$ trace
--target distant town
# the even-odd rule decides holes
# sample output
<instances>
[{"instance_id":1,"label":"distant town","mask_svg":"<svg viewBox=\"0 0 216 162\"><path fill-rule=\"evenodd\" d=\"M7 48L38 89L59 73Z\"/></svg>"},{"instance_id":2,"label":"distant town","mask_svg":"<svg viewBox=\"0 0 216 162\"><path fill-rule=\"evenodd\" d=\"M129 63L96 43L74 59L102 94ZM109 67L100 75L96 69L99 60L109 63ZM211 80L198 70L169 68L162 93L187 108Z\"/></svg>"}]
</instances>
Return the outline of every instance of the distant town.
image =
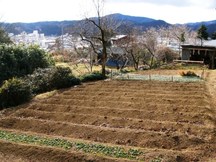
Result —
<instances>
[{"instance_id":1,"label":"distant town","mask_svg":"<svg viewBox=\"0 0 216 162\"><path fill-rule=\"evenodd\" d=\"M15 35L12 33L9 34L10 37L13 42L18 45L18 44L31 45L37 45L41 48L45 50L51 50L56 44L60 43L59 47L60 46L62 47L66 50L69 50L75 47L78 48L85 46L87 46L81 40L81 39L77 37L73 37L72 35L66 34L65 34L61 36L45 36L45 34L43 33L39 33L38 30L35 30L31 33L22 32L21 34Z\"/></svg>"},{"instance_id":2,"label":"distant town","mask_svg":"<svg viewBox=\"0 0 216 162\"><path fill-rule=\"evenodd\" d=\"M29 45L37 45L42 49L46 50L47 51L51 51L59 47L59 48L70 51L74 49L74 48L79 49L85 47L89 47L89 44L86 42L81 40L81 38L77 36L73 36L73 35L67 33L63 35L59 36L47 36L43 33L39 33L39 30L35 30L31 33L29 33L23 32L17 35L12 34L14 33L9 33L9 35L11 39L15 44L20 45L18 44ZM158 37L158 43L162 45L165 45L175 51L179 51L179 42L175 39L166 38ZM113 41L117 41L118 39L122 39L122 38L127 36L125 35L117 35L114 37L110 39ZM194 40L190 39L184 44L199 44L198 40ZM205 41L205 45L216 45L216 41L214 40L208 40L210 41ZM141 37L137 39L141 41L142 38Z\"/></svg>"}]
</instances>

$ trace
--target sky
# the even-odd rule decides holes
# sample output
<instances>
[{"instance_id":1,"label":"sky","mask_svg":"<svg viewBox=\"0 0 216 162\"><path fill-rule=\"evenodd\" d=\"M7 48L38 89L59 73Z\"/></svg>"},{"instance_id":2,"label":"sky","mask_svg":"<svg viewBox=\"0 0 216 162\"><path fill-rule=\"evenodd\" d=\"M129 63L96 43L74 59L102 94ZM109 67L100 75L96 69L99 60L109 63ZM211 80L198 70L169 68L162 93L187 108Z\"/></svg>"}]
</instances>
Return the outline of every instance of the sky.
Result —
<instances>
[{"instance_id":1,"label":"sky","mask_svg":"<svg viewBox=\"0 0 216 162\"><path fill-rule=\"evenodd\" d=\"M117 13L134 16L138 16L152 18L157 20L160 19L172 24L179 23L198 22L203 21L216 20L216 0L105 0L103 11L104 15L110 14ZM50 21L75 20L79 20L87 17L91 17L96 15L92 2L92 0L0 0L0 22L27 22Z\"/></svg>"}]
</instances>

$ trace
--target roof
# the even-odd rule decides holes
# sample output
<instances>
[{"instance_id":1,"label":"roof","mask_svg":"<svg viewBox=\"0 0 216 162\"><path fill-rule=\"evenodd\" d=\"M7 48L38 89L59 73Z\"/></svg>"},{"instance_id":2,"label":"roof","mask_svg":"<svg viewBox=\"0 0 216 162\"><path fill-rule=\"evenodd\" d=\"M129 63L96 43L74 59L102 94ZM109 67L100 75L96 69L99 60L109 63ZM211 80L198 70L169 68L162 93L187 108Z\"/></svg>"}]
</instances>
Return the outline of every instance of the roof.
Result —
<instances>
[{"instance_id":1,"label":"roof","mask_svg":"<svg viewBox=\"0 0 216 162\"><path fill-rule=\"evenodd\" d=\"M216 48L216 40L207 40L209 41L204 41L204 45L209 46L215 46Z\"/></svg>"},{"instance_id":2,"label":"roof","mask_svg":"<svg viewBox=\"0 0 216 162\"><path fill-rule=\"evenodd\" d=\"M116 35L116 36L111 38L111 40L115 41L123 38L127 37L127 35Z\"/></svg>"},{"instance_id":3,"label":"roof","mask_svg":"<svg viewBox=\"0 0 216 162\"><path fill-rule=\"evenodd\" d=\"M204 45L203 46L199 45L181 45L183 49L188 49L197 50L195 49L200 50L212 50L216 51L216 46Z\"/></svg>"},{"instance_id":4,"label":"roof","mask_svg":"<svg viewBox=\"0 0 216 162\"><path fill-rule=\"evenodd\" d=\"M126 50L120 47L111 47L109 50L111 51L108 51L114 54L118 54L122 55L126 53Z\"/></svg>"},{"instance_id":5,"label":"roof","mask_svg":"<svg viewBox=\"0 0 216 162\"><path fill-rule=\"evenodd\" d=\"M107 53L110 54L125 55L123 54L127 53L125 49L120 47L110 47L108 48L107 49ZM102 53L102 49L101 47L98 51L98 55L101 55Z\"/></svg>"}]
</instances>

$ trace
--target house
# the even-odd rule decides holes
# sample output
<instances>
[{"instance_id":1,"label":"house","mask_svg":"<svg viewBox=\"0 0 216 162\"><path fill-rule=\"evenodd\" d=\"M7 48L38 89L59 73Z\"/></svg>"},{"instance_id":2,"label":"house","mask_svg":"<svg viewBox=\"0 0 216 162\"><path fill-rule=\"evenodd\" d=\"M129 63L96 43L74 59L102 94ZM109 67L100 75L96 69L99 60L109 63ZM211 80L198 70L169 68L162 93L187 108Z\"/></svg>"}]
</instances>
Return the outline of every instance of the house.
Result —
<instances>
[{"instance_id":1,"label":"house","mask_svg":"<svg viewBox=\"0 0 216 162\"><path fill-rule=\"evenodd\" d=\"M112 46L118 46L118 45L123 43L128 39L127 35L115 35L117 36L113 37L110 39Z\"/></svg>"},{"instance_id":2,"label":"house","mask_svg":"<svg viewBox=\"0 0 216 162\"><path fill-rule=\"evenodd\" d=\"M130 58L129 57L128 52L127 52L125 47L122 46L123 42L124 44L127 39L128 39L127 35L116 35L116 36L111 38L109 44L106 49L107 53L107 59L106 66L113 67L117 67L115 68L120 69L124 67L132 64L132 62ZM99 65L101 63L102 55L102 49L101 47L98 51L98 61Z\"/></svg>"},{"instance_id":3,"label":"house","mask_svg":"<svg viewBox=\"0 0 216 162\"><path fill-rule=\"evenodd\" d=\"M129 65L129 59L127 53L127 51L123 48L119 47L115 47L111 46L112 47L107 47L107 55L108 53L107 59L106 66L112 67L116 67L118 69L125 66ZM97 63L102 63L100 62L102 55L102 50L101 48L98 52L98 58L99 62Z\"/></svg>"},{"instance_id":4,"label":"house","mask_svg":"<svg viewBox=\"0 0 216 162\"><path fill-rule=\"evenodd\" d=\"M182 58L180 58L184 61L185 60L197 62L199 61L205 63L203 64L208 65L209 69L215 69L216 67L216 45L202 45L204 46L196 45L182 45Z\"/></svg>"}]
</instances>

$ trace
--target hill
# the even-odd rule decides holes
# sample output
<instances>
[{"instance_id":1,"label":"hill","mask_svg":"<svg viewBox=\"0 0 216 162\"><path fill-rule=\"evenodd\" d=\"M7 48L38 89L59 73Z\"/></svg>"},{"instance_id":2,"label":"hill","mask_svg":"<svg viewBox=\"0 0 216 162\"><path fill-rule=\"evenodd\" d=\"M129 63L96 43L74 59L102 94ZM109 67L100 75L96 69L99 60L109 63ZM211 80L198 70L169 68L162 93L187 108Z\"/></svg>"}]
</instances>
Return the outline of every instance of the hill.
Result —
<instances>
[{"instance_id":1,"label":"hill","mask_svg":"<svg viewBox=\"0 0 216 162\"><path fill-rule=\"evenodd\" d=\"M48 22L44 22L26 23L15 23L7 24L8 27L6 28L8 33L11 33L18 34L22 32L32 33L34 30L38 30L40 33L44 33L44 34L49 36L52 35L61 35L62 31L62 27L69 27L74 25L77 21L46 21Z\"/></svg>"},{"instance_id":2,"label":"hill","mask_svg":"<svg viewBox=\"0 0 216 162\"><path fill-rule=\"evenodd\" d=\"M57 36L62 34L62 26L65 30L69 28L70 28L75 25L82 20L76 21L72 20L70 21L48 21L44 22L26 23L10 23L5 24L7 27L7 31L10 33L18 34L24 31L28 33L32 33L34 30L38 30L40 33L44 33L47 36L53 35L57 35ZM172 25L163 20L158 20L150 18L144 17L133 16L125 15L119 13L113 14L112 14L104 16L106 17L114 19L114 21L118 22L122 22L122 24L119 29L119 32L123 33L125 26L125 24L138 28L142 31L146 30L147 28L154 27L167 27L171 25ZM202 24L206 25L207 28L209 33L211 34L216 31L216 20L212 20L214 21L208 21L191 23L187 23L185 24L193 30L197 30Z\"/></svg>"},{"instance_id":3,"label":"hill","mask_svg":"<svg viewBox=\"0 0 216 162\"><path fill-rule=\"evenodd\" d=\"M184 24L186 25L192 29L193 30L198 30L198 29L203 23L207 28L207 30L210 35L215 32L216 32L216 20L211 20L213 21L204 21L200 22L190 23Z\"/></svg>"},{"instance_id":4,"label":"hill","mask_svg":"<svg viewBox=\"0 0 216 162\"><path fill-rule=\"evenodd\" d=\"M7 31L10 33L18 34L24 31L28 33L30 33L34 31L34 30L38 30L39 32L49 36L50 35L61 35L62 33L62 26L65 29L69 28L73 26L80 21L75 21L71 20L73 21L49 21L45 22L25 23L17 23L5 24L9 27L7 27ZM128 24L133 26L134 27L139 27L139 29L144 30L147 28L154 27L167 26L171 25L162 20L157 20L145 17L140 17L124 15L117 13L118 14L113 14L105 16L111 18L118 22L124 22L124 24ZM121 26L120 29L124 27L122 26Z\"/></svg>"}]
</instances>

